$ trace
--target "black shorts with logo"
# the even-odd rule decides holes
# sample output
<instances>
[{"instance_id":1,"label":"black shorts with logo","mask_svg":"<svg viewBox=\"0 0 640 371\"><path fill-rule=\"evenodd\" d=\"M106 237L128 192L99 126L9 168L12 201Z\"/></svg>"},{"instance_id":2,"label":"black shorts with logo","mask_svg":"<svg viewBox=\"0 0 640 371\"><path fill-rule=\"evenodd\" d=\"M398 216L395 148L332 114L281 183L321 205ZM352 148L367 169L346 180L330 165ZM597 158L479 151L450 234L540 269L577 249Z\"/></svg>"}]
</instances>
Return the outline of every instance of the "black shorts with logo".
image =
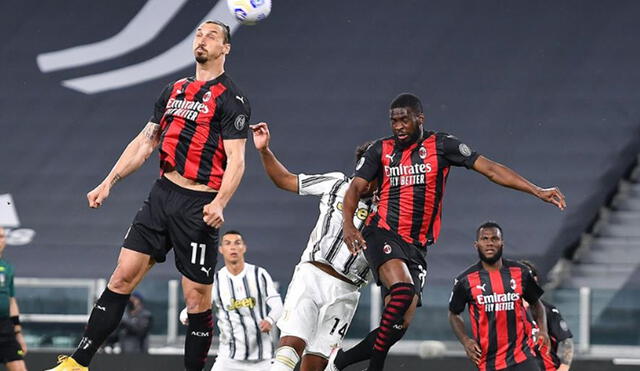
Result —
<instances>
[{"instance_id":1,"label":"black shorts with logo","mask_svg":"<svg viewBox=\"0 0 640 371\"><path fill-rule=\"evenodd\" d=\"M371 268L371 270L377 284L382 287L382 297L388 296L388 289L382 285L378 274L378 270L380 266L389 260L394 259L403 259L407 265L415 286L419 299L418 305L421 305L422 290L426 282L427 263L425 259L426 253L426 249L420 248L403 240L400 236L393 232L376 227L366 226L363 231L363 237L365 238L367 247L364 251L365 256Z\"/></svg>"},{"instance_id":2,"label":"black shorts with logo","mask_svg":"<svg viewBox=\"0 0 640 371\"><path fill-rule=\"evenodd\" d=\"M149 255L157 262L164 262L169 251L174 248L176 268L187 278L198 283L209 284L213 283L213 275L217 259L218 241L218 230L207 225L203 220L203 207L215 198L216 193L195 191L181 187L163 177L156 181L142 207L135 217L123 243L123 247Z\"/></svg>"},{"instance_id":3,"label":"black shorts with logo","mask_svg":"<svg viewBox=\"0 0 640 371\"><path fill-rule=\"evenodd\" d=\"M543 368L540 367L538 363L535 359L529 359L525 361L511 366L510 366L505 369L502 370L504 371L541 371Z\"/></svg>"},{"instance_id":4,"label":"black shorts with logo","mask_svg":"<svg viewBox=\"0 0 640 371\"><path fill-rule=\"evenodd\" d=\"M5 364L9 362L18 361L24 359L23 352L21 347L15 338L15 336L6 337L5 335L0 338L0 364Z\"/></svg>"}]
</instances>

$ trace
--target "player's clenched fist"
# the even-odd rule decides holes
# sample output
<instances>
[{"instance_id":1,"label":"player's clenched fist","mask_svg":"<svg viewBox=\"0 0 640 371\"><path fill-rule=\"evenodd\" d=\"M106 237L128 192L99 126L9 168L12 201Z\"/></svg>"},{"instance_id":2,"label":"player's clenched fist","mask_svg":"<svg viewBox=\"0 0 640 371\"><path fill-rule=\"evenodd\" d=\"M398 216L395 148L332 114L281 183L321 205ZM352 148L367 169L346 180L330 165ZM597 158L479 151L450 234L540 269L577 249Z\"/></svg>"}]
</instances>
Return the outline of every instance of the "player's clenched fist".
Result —
<instances>
[{"instance_id":1,"label":"player's clenched fist","mask_svg":"<svg viewBox=\"0 0 640 371\"><path fill-rule=\"evenodd\" d=\"M212 227L217 228L221 228L224 222L223 207L218 204L214 201L204 206L203 211L203 219L206 224Z\"/></svg>"},{"instance_id":2,"label":"player's clenched fist","mask_svg":"<svg viewBox=\"0 0 640 371\"><path fill-rule=\"evenodd\" d=\"M87 194L88 203L90 208L97 208L101 206L103 202L109 195L109 190L110 192L109 186L104 183L102 183Z\"/></svg>"}]
</instances>

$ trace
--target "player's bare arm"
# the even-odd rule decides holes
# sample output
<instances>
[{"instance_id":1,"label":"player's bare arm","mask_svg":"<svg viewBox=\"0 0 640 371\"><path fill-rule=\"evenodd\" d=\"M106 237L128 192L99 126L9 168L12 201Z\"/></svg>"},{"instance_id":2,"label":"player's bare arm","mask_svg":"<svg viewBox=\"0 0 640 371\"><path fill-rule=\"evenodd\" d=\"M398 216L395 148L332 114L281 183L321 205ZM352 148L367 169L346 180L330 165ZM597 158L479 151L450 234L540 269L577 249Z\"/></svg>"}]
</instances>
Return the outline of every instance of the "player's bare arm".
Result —
<instances>
[{"instance_id":1,"label":"player's bare arm","mask_svg":"<svg viewBox=\"0 0 640 371\"><path fill-rule=\"evenodd\" d=\"M365 179L358 177L354 177L345 195L343 203L343 238L350 252L355 255L362 249L366 249L365 241L361 233L354 225L353 220L353 216L357 207L361 195L365 193L369 184Z\"/></svg>"},{"instance_id":2,"label":"player's bare arm","mask_svg":"<svg viewBox=\"0 0 640 371\"><path fill-rule=\"evenodd\" d=\"M210 203L204 206L203 211L203 219L207 225L217 228L220 228L224 222L223 210L237 189L239 185L243 175L245 167L245 151L246 139L228 139L223 141L227 160L227 166L224 173L219 191L214 200Z\"/></svg>"},{"instance_id":3,"label":"player's bare arm","mask_svg":"<svg viewBox=\"0 0 640 371\"><path fill-rule=\"evenodd\" d=\"M298 193L298 179L296 174L293 174L280 162L269 148L270 136L270 132L267 123L262 122L258 124L249 126L252 131L254 144L260 155L263 166L269 177L277 187L291 192Z\"/></svg>"},{"instance_id":4,"label":"player's bare arm","mask_svg":"<svg viewBox=\"0 0 640 371\"><path fill-rule=\"evenodd\" d=\"M469 359L477 365L478 364L482 354L480 347L474 339L470 338L467 334L463 318L458 314L456 314L450 311L448 317L450 325L456 336L465 349L465 351Z\"/></svg>"},{"instance_id":5,"label":"player's bare arm","mask_svg":"<svg viewBox=\"0 0 640 371\"><path fill-rule=\"evenodd\" d=\"M90 208L98 208L109 195L111 189L117 182L139 169L157 147L160 141L160 125L149 121L142 131L129 143L112 169L105 179L94 189L87 194L88 203Z\"/></svg>"},{"instance_id":6,"label":"player's bare arm","mask_svg":"<svg viewBox=\"0 0 640 371\"><path fill-rule=\"evenodd\" d=\"M558 367L558 371L568 371L572 362L574 353L574 344L572 338L568 338L559 342L558 341L557 354L561 363L562 364Z\"/></svg>"},{"instance_id":7,"label":"player's bare arm","mask_svg":"<svg viewBox=\"0 0 640 371\"><path fill-rule=\"evenodd\" d=\"M538 342L542 342L547 348L547 352L549 352L550 346L550 341L548 333L546 312L543 304L541 300L537 300L537 303L529 303L530 305L531 311L535 320L538 325L539 329L538 338Z\"/></svg>"},{"instance_id":8,"label":"player's bare arm","mask_svg":"<svg viewBox=\"0 0 640 371\"><path fill-rule=\"evenodd\" d=\"M558 187L542 188L532 183L513 170L501 164L491 160L483 156L479 156L473 165L473 169L487 177L491 181L500 185L531 194L546 202L551 203L563 211L566 207L565 197Z\"/></svg>"}]
</instances>

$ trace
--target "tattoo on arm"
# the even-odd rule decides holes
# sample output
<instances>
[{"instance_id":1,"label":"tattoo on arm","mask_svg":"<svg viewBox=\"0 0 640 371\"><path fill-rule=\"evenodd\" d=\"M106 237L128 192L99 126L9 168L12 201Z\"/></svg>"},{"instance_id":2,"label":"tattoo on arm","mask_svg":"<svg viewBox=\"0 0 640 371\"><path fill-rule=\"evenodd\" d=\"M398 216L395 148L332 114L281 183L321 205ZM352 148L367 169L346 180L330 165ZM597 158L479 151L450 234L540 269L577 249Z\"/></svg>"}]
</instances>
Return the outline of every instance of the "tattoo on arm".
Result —
<instances>
[{"instance_id":1,"label":"tattoo on arm","mask_svg":"<svg viewBox=\"0 0 640 371\"><path fill-rule=\"evenodd\" d=\"M119 173L116 173L113 178L111 182L110 183L110 188L114 186L120 179L121 181L121 177Z\"/></svg>"},{"instance_id":2,"label":"tattoo on arm","mask_svg":"<svg viewBox=\"0 0 640 371\"><path fill-rule=\"evenodd\" d=\"M154 123L150 123L148 124L147 124L143 131L144 137L149 141L157 141L160 130L160 125Z\"/></svg>"},{"instance_id":3,"label":"tattoo on arm","mask_svg":"<svg viewBox=\"0 0 640 371\"><path fill-rule=\"evenodd\" d=\"M562 364L571 365L574 353L574 344L572 338L568 338L558 343L557 354Z\"/></svg>"}]
</instances>

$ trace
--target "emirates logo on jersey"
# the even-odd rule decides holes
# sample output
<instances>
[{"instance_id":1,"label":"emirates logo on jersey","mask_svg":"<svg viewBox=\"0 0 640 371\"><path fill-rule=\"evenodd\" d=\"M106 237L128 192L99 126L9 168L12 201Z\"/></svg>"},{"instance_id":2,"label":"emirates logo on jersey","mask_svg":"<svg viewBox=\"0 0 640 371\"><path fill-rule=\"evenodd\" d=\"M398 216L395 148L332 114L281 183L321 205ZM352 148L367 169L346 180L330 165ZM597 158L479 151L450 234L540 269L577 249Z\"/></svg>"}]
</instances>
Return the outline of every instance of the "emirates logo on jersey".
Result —
<instances>
[{"instance_id":1,"label":"emirates logo on jersey","mask_svg":"<svg viewBox=\"0 0 640 371\"><path fill-rule=\"evenodd\" d=\"M392 247L387 243L386 242L383 248L383 252L386 254L390 254L392 251Z\"/></svg>"},{"instance_id":2,"label":"emirates logo on jersey","mask_svg":"<svg viewBox=\"0 0 640 371\"><path fill-rule=\"evenodd\" d=\"M205 115L210 112L209 108L207 105L200 102L180 100L172 98L170 98L166 106L165 116L171 115L184 118L188 120L195 121L197 120L199 114L201 113Z\"/></svg>"}]
</instances>

